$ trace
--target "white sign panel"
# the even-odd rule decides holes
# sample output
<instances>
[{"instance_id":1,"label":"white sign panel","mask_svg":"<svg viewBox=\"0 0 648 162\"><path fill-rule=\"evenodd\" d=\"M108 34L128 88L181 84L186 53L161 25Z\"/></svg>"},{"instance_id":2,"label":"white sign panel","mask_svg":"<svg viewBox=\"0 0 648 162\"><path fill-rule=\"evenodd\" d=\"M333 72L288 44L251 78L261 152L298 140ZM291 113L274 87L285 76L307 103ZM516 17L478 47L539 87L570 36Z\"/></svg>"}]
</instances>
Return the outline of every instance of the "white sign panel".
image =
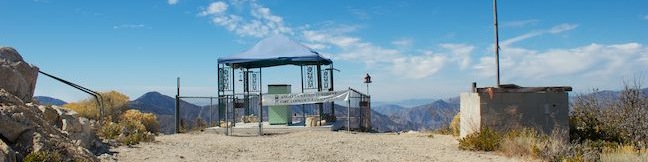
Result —
<instances>
[{"instance_id":1,"label":"white sign panel","mask_svg":"<svg viewBox=\"0 0 648 162\"><path fill-rule=\"evenodd\" d=\"M269 94L263 95L262 103L264 106L285 105L311 104L315 103L319 103L330 102L341 99L348 100L348 97L351 91L349 89L344 91L338 91L320 92L308 93L286 94Z\"/></svg>"}]
</instances>

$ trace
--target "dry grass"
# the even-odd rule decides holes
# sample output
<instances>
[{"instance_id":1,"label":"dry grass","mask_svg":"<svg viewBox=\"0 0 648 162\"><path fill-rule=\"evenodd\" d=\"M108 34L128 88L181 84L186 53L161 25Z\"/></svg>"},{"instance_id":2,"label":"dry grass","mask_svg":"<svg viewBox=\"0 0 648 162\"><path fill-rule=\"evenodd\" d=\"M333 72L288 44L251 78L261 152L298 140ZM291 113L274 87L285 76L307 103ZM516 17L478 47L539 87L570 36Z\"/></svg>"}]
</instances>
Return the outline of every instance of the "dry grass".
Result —
<instances>
[{"instance_id":1,"label":"dry grass","mask_svg":"<svg viewBox=\"0 0 648 162\"><path fill-rule=\"evenodd\" d=\"M104 104L104 112L107 118L114 119L119 119L119 116L125 111L129 109L128 106L129 100L128 96L125 95L116 91L112 91L108 92L102 92L100 93L103 97L102 103ZM88 98L78 102L69 103L62 106L64 107L73 110L81 116L86 118L95 120L99 120L100 116L100 109L96 102L96 98Z\"/></svg>"},{"instance_id":2,"label":"dry grass","mask_svg":"<svg viewBox=\"0 0 648 162\"><path fill-rule=\"evenodd\" d=\"M627 145L625 146L620 146L615 148L609 149L604 149L603 153L600 156L600 161L607 162L615 162L636 161L648 161L648 149L641 149L637 150L635 146L631 146Z\"/></svg>"},{"instance_id":3,"label":"dry grass","mask_svg":"<svg viewBox=\"0 0 648 162\"><path fill-rule=\"evenodd\" d=\"M541 150L540 144L542 143L543 139L535 130L531 129L525 129L518 130L509 132L505 138L503 138L500 149L498 150L506 156L517 157L534 158L538 158L540 154Z\"/></svg>"},{"instance_id":4,"label":"dry grass","mask_svg":"<svg viewBox=\"0 0 648 162\"><path fill-rule=\"evenodd\" d=\"M449 127L451 131L453 136L459 136L460 132L460 119L461 113L457 113L453 118L453 120L451 122Z\"/></svg>"},{"instance_id":5,"label":"dry grass","mask_svg":"<svg viewBox=\"0 0 648 162\"><path fill-rule=\"evenodd\" d=\"M480 131L469 135L464 138L459 140L459 148L463 150L480 151L494 151L499 149L501 144L502 137L500 134L493 130L486 127L487 128L484 128Z\"/></svg>"}]
</instances>

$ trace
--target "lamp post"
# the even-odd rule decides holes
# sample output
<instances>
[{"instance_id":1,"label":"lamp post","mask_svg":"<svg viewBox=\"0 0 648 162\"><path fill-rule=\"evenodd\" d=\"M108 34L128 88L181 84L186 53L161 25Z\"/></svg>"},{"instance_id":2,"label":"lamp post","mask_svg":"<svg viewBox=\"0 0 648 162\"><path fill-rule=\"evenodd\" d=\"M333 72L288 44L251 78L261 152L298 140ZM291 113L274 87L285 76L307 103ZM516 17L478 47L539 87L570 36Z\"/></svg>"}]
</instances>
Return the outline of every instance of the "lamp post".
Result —
<instances>
[{"instance_id":1,"label":"lamp post","mask_svg":"<svg viewBox=\"0 0 648 162\"><path fill-rule=\"evenodd\" d=\"M371 77L367 72L364 78L364 83L366 83L367 91L367 95L369 95L369 83L372 83L371 78Z\"/></svg>"}]
</instances>

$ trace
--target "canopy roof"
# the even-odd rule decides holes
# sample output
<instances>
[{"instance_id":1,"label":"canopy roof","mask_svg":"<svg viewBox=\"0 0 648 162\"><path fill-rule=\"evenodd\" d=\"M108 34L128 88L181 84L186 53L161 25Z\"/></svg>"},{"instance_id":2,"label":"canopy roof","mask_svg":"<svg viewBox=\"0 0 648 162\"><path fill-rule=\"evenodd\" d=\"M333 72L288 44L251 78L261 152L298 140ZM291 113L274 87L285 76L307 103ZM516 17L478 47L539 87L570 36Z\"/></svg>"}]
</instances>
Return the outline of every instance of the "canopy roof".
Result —
<instances>
[{"instance_id":1,"label":"canopy roof","mask_svg":"<svg viewBox=\"0 0 648 162\"><path fill-rule=\"evenodd\" d=\"M264 39L259 42L250 49L242 53L224 57L218 59L219 64L225 64L231 67L238 68L258 68L293 64L291 65L328 65L332 63L330 59L322 57L319 53L299 43L293 41L288 38L281 36L274 36Z\"/></svg>"}]
</instances>

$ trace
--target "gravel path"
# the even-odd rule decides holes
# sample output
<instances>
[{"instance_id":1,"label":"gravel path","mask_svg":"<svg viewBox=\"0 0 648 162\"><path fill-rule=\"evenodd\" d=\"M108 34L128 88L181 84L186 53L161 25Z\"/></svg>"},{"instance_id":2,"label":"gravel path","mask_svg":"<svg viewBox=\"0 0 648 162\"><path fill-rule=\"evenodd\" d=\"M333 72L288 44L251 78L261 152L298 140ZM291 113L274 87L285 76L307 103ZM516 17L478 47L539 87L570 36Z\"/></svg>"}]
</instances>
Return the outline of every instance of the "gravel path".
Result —
<instances>
[{"instance_id":1,"label":"gravel path","mask_svg":"<svg viewBox=\"0 0 648 162\"><path fill-rule=\"evenodd\" d=\"M460 161L464 162L471 161L522 161L497 155L493 153L462 151L457 148L458 142L453 136L435 134L431 137L424 133L380 134L338 132L322 131L300 131L291 133L258 137L235 137L212 133L197 133L166 135L157 137L156 142L138 144L134 148L124 147L116 148L112 150L118 153L113 156L119 161L242 161Z\"/></svg>"}]
</instances>

